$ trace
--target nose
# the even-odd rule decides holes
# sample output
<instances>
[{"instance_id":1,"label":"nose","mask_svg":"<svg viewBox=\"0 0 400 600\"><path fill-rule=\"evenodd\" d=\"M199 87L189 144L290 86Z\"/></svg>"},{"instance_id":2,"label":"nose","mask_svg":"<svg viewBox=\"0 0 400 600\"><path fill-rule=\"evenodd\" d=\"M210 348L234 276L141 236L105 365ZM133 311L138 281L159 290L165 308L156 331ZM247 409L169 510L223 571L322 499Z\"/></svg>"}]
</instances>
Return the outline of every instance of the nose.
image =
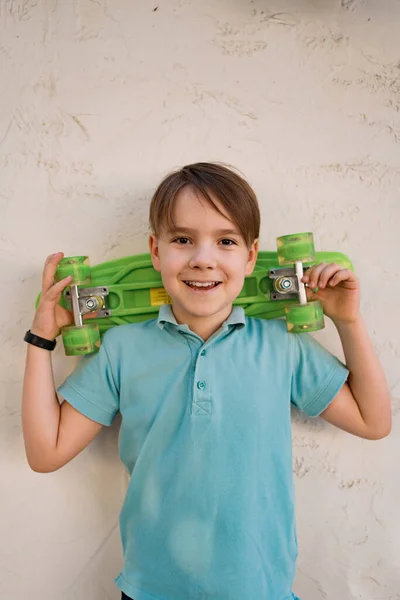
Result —
<instances>
[{"instance_id":1,"label":"nose","mask_svg":"<svg viewBox=\"0 0 400 600\"><path fill-rule=\"evenodd\" d=\"M189 263L190 268L206 270L207 269L214 269L217 267L217 263L214 251L211 247L203 245L195 247L191 256Z\"/></svg>"}]
</instances>

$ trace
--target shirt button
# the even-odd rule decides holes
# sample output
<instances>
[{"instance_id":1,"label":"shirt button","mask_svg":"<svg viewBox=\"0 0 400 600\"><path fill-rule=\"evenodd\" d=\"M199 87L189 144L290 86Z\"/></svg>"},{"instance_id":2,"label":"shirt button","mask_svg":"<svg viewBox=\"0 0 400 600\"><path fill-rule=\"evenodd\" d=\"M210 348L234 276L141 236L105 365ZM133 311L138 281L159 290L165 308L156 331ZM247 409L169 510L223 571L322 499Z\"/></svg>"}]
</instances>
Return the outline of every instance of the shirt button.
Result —
<instances>
[{"instance_id":1,"label":"shirt button","mask_svg":"<svg viewBox=\"0 0 400 600\"><path fill-rule=\"evenodd\" d=\"M206 354L206 350L203 349L200 354L201 356L205 356Z\"/></svg>"},{"instance_id":2,"label":"shirt button","mask_svg":"<svg viewBox=\"0 0 400 600\"><path fill-rule=\"evenodd\" d=\"M198 389L203 390L206 386L205 382L203 381L198 381L197 383L197 387Z\"/></svg>"}]
</instances>

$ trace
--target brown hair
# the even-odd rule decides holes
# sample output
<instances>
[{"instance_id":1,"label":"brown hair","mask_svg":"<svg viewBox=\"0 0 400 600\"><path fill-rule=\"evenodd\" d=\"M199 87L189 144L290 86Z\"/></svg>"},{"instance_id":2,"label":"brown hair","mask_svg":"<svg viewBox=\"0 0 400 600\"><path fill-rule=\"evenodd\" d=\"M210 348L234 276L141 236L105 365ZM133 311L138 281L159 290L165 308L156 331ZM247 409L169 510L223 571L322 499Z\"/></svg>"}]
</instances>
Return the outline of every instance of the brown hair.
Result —
<instances>
[{"instance_id":1,"label":"brown hair","mask_svg":"<svg viewBox=\"0 0 400 600\"><path fill-rule=\"evenodd\" d=\"M221 213L210 194L214 194L239 230L248 247L259 237L260 221L260 211L255 193L251 187L240 175L224 164L201 162L185 166L167 175L157 188L152 198L150 206L150 227L153 233L158 235L165 226L169 229L174 229L173 214L174 200L179 190L186 186L190 186L205 198L208 203Z\"/></svg>"}]
</instances>

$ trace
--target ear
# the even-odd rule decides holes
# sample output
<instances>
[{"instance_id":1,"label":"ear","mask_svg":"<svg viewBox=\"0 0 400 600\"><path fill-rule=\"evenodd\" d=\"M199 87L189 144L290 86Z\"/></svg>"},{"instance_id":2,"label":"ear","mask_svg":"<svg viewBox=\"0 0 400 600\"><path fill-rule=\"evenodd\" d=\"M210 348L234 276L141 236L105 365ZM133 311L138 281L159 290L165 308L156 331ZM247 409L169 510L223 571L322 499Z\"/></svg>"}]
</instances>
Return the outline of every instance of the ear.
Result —
<instances>
[{"instance_id":1,"label":"ear","mask_svg":"<svg viewBox=\"0 0 400 600\"><path fill-rule=\"evenodd\" d=\"M255 239L250 248L249 249L248 261L245 270L245 276L251 275L254 269L256 262L258 254L259 244L258 239Z\"/></svg>"},{"instance_id":2,"label":"ear","mask_svg":"<svg viewBox=\"0 0 400 600\"><path fill-rule=\"evenodd\" d=\"M153 266L156 270L160 272L161 271L159 254L159 250L158 239L155 235L156 234L151 234L149 237L149 247Z\"/></svg>"}]
</instances>

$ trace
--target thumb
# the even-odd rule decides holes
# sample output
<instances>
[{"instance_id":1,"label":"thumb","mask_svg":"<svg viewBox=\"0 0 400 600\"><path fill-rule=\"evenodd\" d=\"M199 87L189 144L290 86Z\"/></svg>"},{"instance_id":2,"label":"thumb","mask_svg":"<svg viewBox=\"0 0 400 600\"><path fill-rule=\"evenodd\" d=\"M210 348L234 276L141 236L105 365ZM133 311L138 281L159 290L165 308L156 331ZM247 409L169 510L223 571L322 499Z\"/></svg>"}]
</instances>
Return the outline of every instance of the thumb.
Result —
<instances>
[{"instance_id":1,"label":"thumb","mask_svg":"<svg viewBox=\"0 0 400 600\"><path fill-rule=\"evenodd\" d=\"M306 293L307 301L311 301L316 299L318 291L318 288L315 288L315 291L306 284L304 285L306 285L305 290L306 288Z\"/></svg>"},{"instance_id":2,"label":"thumb","mask_svg":"<svg viewBox=\"0 0 400 600\"><path fill-rule=\"evenodd\" d=\"M96 312L87 313L84 315L83 316L83 320L87 320L94 319L98 317L98 312L100 311L96 311Z\"/></svg>"}]
</instances>

